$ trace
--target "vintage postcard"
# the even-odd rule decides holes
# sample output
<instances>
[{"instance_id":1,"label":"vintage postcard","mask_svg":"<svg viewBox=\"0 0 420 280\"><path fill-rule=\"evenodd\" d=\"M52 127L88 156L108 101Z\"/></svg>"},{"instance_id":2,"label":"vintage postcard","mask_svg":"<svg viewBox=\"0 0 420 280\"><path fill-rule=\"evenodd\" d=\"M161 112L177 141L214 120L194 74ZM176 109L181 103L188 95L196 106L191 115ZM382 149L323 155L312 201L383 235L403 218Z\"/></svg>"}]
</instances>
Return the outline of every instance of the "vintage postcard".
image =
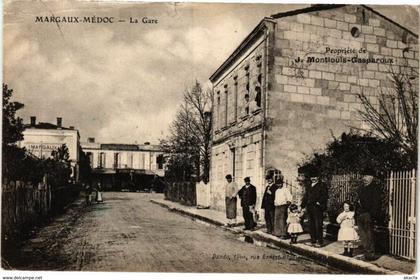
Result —
<instances>
[{"instance_id":1,"label":"vintage postcard","mask_svg":"<svg viewBox=\"0 0 420 280\"><path fill-rule=\"evenodd\" d=\"M399 5L212 3L117 1L32 1L10 0L3 3L3 78L1 271L14 279L43 279L37 271L245 273L278 274L363 274L410 275L416 273L417 236L416 220L419 65L418 29L419 15L417 6Z\"/></svg>"}]
</instances>

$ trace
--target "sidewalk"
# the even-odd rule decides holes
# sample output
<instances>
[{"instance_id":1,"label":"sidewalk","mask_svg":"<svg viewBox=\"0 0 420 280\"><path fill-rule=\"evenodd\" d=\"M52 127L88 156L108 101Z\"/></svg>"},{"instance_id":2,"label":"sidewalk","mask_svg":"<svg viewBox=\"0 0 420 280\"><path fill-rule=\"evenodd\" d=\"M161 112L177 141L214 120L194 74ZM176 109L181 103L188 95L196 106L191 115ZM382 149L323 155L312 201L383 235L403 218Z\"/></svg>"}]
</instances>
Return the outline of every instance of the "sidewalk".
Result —
<instances>
[{"instance_id":1,"label":"sidewalk","mask_svg":"<svg viewBox=\"0 0 420 280\"><path fill-rule=\"evenodd\" d=\"M290 244L290 240L283 240L265 232L264 224L259 224L256 231L247 231L243 230L243 218L238 215L238 224L234 227L230 228L224 226L227 222L224 212L208 209L197 209L196 207L186 206L159 198L150 200L154 203L173 211L214 225L221 226L226 230L236 233L240 233L253 238L255 240L265 242L312 259L317 262L348 271L361 274L389 274L393 275L410 274L414 273L416 263L395 258L389 255L384 255L374 261L368 262L340 255L343 250L340 242L325 240L325 246L321 248L315 248L304 243L311 241L310 240L309 234L303 234L299 236L298 244ZM356 250L355 255L362 253Z\"/></svg>"}]
</instances>

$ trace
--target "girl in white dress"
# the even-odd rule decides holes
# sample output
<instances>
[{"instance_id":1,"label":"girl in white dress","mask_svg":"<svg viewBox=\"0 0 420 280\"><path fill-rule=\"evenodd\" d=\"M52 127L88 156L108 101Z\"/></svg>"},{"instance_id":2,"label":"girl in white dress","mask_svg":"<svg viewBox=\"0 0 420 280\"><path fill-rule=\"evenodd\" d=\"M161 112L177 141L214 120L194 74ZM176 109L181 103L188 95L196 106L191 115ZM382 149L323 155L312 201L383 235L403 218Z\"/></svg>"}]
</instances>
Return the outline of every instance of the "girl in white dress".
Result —
<instances>
[{"instance_id":1,"label":"girl in white dress","mask_svg":"<svg viewBox=\"0 0 420 280\"><path fill-rule=\"evenodd\" d=\"M297 242L298 234L302 232L303 232L302 225L301 227L300 220L302 215L300 211L298 210L298 206L295 204L291 204L289 207L289 213L286 223L287 221L288 226L287 230L288 232L291 236L291 244L296 244Z\"/></svg>"},{"instance_id":2,"label":"girl in white dress","mask_svg":"<svg viewBox=\"0 0 420 280\"><path fill-rule=\"evenodd\" d=\"M353 248L355 247L355 243L359 238L359 237L355 229L354 211L351 211L351 206L350 202L346 201L343 204L344 211L340 214L338 216L336 220L340 225L340 229L338 233L337 241L343 241L344 251L343 255L351 257L353 256Z\"/></svg>"}]
</instances>

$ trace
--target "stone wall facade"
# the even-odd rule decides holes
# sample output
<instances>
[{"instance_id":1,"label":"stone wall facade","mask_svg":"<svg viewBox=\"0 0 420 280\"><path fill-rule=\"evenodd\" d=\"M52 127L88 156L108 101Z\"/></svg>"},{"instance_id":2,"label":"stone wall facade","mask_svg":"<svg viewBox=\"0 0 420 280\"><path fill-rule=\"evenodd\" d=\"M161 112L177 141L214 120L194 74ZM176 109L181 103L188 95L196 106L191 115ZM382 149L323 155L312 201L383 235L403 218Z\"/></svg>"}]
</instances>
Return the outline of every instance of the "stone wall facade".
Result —
<instances>
[{"instance_id":1,"label":"stone wall facade","mask_svg":"<svg viewBox=\"0 0 420 280\"><path fill-rule=\"evenodd\" d=\"M214 91L213 114L214 127L210 179L213 208L224 209L224 175L231 173L239 185L243 185L243 177L250 176L253 184L257 186L258 206L265 186L264 174L270 169L279 169L296 192L300 193L296 180L298 165L308 156L321 149L336 136L349 131L351 127L368 129L367 125L360 120L358 110L363 109L356 94L365 93L373 104L378 104L378 92L393 91L389 73L413 68L418 72L418 36L365 6L357 5L342 5L331 8L279 14L263 19L238 48L211 77Z\"/></svg>"},{"instance_id":2,"label":"stone wall facade","mask_svg":"<svg viewBox=\"0 0 420 280\"><path fill-rule=\"evenodd\" d=\"M275 167L281 169L287 178L297 178L297 166L305 157L320 149L324 148L327 142L332 140L332 135L337 136L349 131L351 127L360 128L368 128L360 119L358 113L361 107L357 94L362 92L369 97L373 104L378 104L377 93L391 91L390 71L399 71L404 64L418 69L418 41L414 35L365 7L352 5L339 8L294 15L277 19L274 46L271 53L270 78L271 89L268 93L267 114L266 167ZM377 63L363 63L370 59L379 59ZM340 62L323 61L326 57Z\"/></svg>"},{"instance_id":3,"label":"stone wall facade","mask_svg":"<svg viewBox=\"0 0 420 280\"><path fill-rule=\"evenodd\" d=\"M232 174L239 187L244 185L243 179L248 176L251 180L251 183L257 187L257 194L258 198L257 203L259 202L263 192L263 188L262 184L263 178L262 159L261 130L256 130L244 134L243 136L232 138L228 144L224 142L218 145L213 146L212 150L210 182L211 190L211 207L220 210L225 210L225 186L226 182L225 177L228 174Z\"/></svg>"},{"instance_id":4,"label":"stone wall facade","mask_svg":"<svg viewBox=\"0 0 420 280\"><path fill-rule=\"evenodd\" d=\"M263 120L262 99L266 89L264 68L265 64L265 35L263 31L255 39L220 75L213 83L214 98L213 103L213 132L211 156L210 184L211 188L211 207L222 211L225 207L224 202L225 193L226 175L231 174L239 186L243 186L245 177L251 177L251 183L257 187L257 193L262 193L263 172L262 167L262 124Z\"/></svg>"}]
</instances>

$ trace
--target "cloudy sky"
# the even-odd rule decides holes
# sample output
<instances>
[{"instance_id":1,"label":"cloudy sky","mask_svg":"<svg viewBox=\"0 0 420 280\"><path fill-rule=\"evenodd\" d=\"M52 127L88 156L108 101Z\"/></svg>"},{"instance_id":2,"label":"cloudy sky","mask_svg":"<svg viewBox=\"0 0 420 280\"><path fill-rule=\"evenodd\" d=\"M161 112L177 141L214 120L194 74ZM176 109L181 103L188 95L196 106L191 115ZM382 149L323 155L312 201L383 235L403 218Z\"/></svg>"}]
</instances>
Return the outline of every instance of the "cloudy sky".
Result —
<instances>
[{"instance_id":1,"label":"cloudy sky","mask_svg":"<svg viewBox=\"0 0 420 280\"><path fill-rule=\"evenodd\" d=\"M79 129L82 141L89 137L96 137L98 142L141 143L147 141L156 142L167 134L168 127L176 112L183 90L197 79L207 84L208 78L264 16L307 6L303 5L258 4L236 4L140 3L77 1L5 1L4 6L4 53L3 66L4 82L14 89L14 99L24 103L25 107L19 114L29 123L29 116L37 115L37 121L54 122L57 116L63 117L63 126L74 126ZM124 23L104 24L73 24L35 23L35 16L79 16L113 17L128 20ZM378 10L416 32L417 16L414 8L402 7L379 7ZM145 16L158 19L159 24L128 24L129 17L140 19Z\"/></svg>"}]
</instances>

